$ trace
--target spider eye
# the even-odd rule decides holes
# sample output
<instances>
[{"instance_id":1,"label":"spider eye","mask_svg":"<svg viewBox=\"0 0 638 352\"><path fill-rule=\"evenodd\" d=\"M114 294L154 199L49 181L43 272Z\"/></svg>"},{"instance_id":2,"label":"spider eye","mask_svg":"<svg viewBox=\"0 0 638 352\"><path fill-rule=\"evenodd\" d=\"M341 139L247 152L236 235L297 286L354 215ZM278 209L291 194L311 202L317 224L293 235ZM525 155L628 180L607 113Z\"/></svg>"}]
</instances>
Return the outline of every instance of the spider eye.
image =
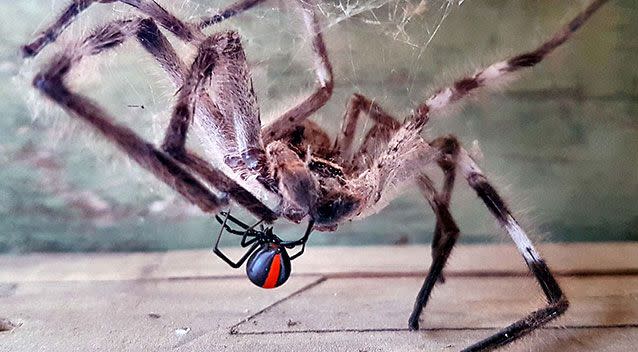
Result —
<instances>
[{"instance_id":1,"label":"spider eye","mask_svg":"<svg viewBox=\"0 0 638 352\"><path fill-rule=\"evenodd\" d=\"M291 269L290 259L284 247L276 244L267 243L254 252L249 259L246 266L247 275L251 282L260 287L267 289L275 288L280 286L286 282L290 275Z\"/></svg>"}]
</instances>

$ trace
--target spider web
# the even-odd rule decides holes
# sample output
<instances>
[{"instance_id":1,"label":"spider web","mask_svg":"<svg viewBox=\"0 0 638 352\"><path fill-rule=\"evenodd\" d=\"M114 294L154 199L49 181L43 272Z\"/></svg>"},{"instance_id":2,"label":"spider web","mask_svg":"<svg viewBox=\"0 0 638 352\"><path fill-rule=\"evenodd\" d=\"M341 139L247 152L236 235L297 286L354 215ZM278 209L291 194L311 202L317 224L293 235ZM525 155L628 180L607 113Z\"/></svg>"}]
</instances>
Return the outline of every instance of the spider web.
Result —
<instances>
[{"instance_id":1,"label":"spider web","mask_svg":"<svg viewBox=\"0 0 638 352\"><path fill-rule=\"evenodd\" d=\"M342 109L344 100L353 92L365 92L369 88L382 88L370 93L378 100L393 96L398 85L405 84L402 88L411 93L410 97L420 100L422 91L411 89L426 65L423 56L441 29L448 15L464 2L460 0L344 0L340 1L318 1L317 12L323 27L323 33L330 52L330 58L335 68L336 91L334 95L338 99L328 104ZM262 61L257 59L255 65L265 64L269 70L265 80L255 79L258 85L264 83L263 90L269 92L275 91L280 93L276 98L268 97L264 100L266 115L272 117L286 106L279 101L292 100L301 82L308 88L314 84L314 76L310 70L308 38L304 33L302 24L289 16L280 14L270 33L276 33L280 41L274 52ZM268 40L261 46L258 34L252 37L253 47L246 50L255 52L251 57L260 57L259 52L268 54ZM325 108L324 115L331 119L343 112ZM284 65L272 64L279 61ZM257 75L261 72L257 66ZM271 109L267 104L274 104ZM291 76L298 80L290 80ZM399 65L398 58L402 61Z\"/></svg>"},{"instance_id":2,"label":"spider web","mask_svg":"<svg viewBox=\"0 0 638 352\"><path fill-rule=\"evenodd\" d=\"M349 19L374 26L392 39L401 41L406 44L424 50L432 40L436 34L454 6L460 6L465 0L422 0L414 1L408 0L392 1L388 0L366 1L347 1L337 3L322 3L318 4L319 12L326 18L327 28ZM409 23L420 22L419 28L425 36L425 40L412 40L406 29Z\"/></svg>"}]
</instances>

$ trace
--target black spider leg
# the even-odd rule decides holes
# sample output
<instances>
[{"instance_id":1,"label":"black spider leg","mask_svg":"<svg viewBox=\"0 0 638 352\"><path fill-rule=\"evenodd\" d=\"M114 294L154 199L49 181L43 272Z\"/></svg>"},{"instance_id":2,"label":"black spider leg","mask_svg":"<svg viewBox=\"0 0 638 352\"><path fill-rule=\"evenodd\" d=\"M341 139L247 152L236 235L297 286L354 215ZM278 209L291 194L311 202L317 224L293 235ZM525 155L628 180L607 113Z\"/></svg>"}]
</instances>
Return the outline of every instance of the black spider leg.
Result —
<instances>
[{"instance_id":1,"label":"black spider leg","mask_svg":"<svg viewBox=\"0 0 638 352\"><path fill-rule=\"evenodd\" d=\"M220 223L225 230L230 233L235 235L242 236L241 245L245 247L257 241L263 237L262 234L264 232L263 227L263 223L265 219L260 220L251 226L249 226L240 220L235 218L230 215L230 212L219 212L226 217L223 220L219 215L215 215L216 220ZM230 220L244 229L243 231L237 230L232 228L226 224L226 220ZM256 231L254 230L259 224L261 231ZM254 237L249 240L246 239L249 237Z\"/></svg>"},{"instance_id":2,"label":"black spider leg","mask_svg":"<svg viewBox=\"0 0 638 352\"><path fill-rule=\"evenodd\" d=\"M252 230L257 226L262 224L267 219L262 219L251 226L238 219L230 214L230 212L222 211L221 214L226 217L232 222L240 227L245 230ZM220 220L220 219L217 215L218 221Z\"/></svg>"},{"instance_id":3,"label":"black spider leg","mask_svg":"<svg viewBox=\"0 0 638 352\"><path fill-rule=\"evenodd\" d=\"M438 161L439 166L444 170L444 181L442 193L438 193L432 182L426 175L422 174L417 177L417 184L433 210L436 217L436 222L432 248L432 262L430 269L418 294L409 321L409 329L418 331L419 325L419 318L437 281L443 281L442 271L459 236L460 231L449 210L451 195L456 173L456 162L459 146L454 138L440 138L431 143L443 152Z\"/></svg>"},{"instance_id":4,"label":"black spider leg","mask_svg":"<svg viewBox=\"0 0 638 352\"><path fill-rule=\"evenodd\" d=\"M257 234L256 237L246 242L244 242L246 235L242 238L242 242L241 246L245 248L246 247L252 244L249 250L236 262L234 262L223 253L219 248L219 243L224 230L226 229L226 223L230 215L227 211L222 225L214 247L213 252L219 257L232 267L236 269L242 266L243 264L249 257L259 246L259 238ZM246 234L249 232L246 230Z\"/></svg>"},{"instance_id":5,"label":"black spider leg","mask_svg":"<svg viewBox=\"0 0 638 352\"><path fill-rule=\"evenodd\" d=\"M286 248L291 249L299 245L303 245L300 251L291 256L290 255L290 260L294 260L300 256L304 253L307 241L309 237L312 232L314 224L314 220L310 220L307 228L303 237L295 241L291 241L283 242L280 244Z\"/></svg>"},{"instance_id":6,"label":"black spider leg","mask_svg":"<svg viewBox=\"0 0 638 352\"><path fill-rule=\"evenodd\" d=\"M536 250L528 237L520 226L503 200L465 150L461 149L459 155L459 168L468 182L498 221L500 225L512 238L530 270L537 280L547 300L547 306L537 310L493 335L465 349L464 351L482 351L491 350L508 343L536 329L561 315L567 310L569 303L561 288L550 271L544 260Z\"/></svg>"},{"instance_id":7,"label":"black spider leg","mask_svg":"<svg viewBox=\"0 0 638 352\"><path fill-rule=\"evenodd\" d=\"M237 235L243 236L246 232L245 230L236 230L232 228L228 225L225 225L224 222L227 218L227 215L223 220L219 215L215 215L215 219L223 226L226 231L232 234ZM224 214L223 212L222 215Z\"/></svg>"}]
</instances>

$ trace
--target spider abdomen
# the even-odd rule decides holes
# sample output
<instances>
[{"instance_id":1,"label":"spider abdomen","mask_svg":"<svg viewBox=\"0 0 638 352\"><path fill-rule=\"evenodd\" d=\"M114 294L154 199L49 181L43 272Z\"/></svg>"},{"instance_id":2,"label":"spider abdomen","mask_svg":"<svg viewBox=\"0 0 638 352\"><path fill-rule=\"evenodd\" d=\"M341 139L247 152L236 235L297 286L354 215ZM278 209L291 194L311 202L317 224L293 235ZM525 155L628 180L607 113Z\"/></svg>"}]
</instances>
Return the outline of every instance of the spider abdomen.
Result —
<instances>
[{"instance_id":1,"label":"spider abdomen","mask_svg":"<svg viewBox=\"0 0 638 352\"><path fill-rule=\"evenodd\" d=\"M273 243L265 243L257 250L252 254L247 263L246 268L247 275L252 283L260 287L268 289L279 287L286 282L290 275L291 269L290 257L284 247Z\"/></svg>"}]
</instances>

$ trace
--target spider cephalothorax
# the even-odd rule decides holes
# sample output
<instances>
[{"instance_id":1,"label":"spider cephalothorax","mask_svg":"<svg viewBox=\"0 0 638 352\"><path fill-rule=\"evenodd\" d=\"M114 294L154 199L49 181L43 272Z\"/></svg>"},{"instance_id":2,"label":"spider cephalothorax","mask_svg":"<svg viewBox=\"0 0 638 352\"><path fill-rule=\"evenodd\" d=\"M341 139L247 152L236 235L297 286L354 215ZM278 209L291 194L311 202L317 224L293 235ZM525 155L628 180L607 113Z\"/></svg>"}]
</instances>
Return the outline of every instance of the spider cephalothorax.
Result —
<instances>
[{"instance_id":1,"label":"spider cephalothorax","mask_svg":"<svg viewBox=\"0 0 638 352\"><path fill-rule=\"evenodd\" d=\"M57 21L22 50L26 57L36 56L43 48L52 43L77 15L94 3L120 2L136 8L146 16L111 22L102 26L76 45L62 51L35 77L33 84L43 94L73 115L89 124L139 164L205 212L217 213L232 200L268 224L280 218L294 222L308 221L307 229L301 240L283 241L268 228L249 226L225 212L218 219L225 231L242 237L241 245L250 249L238 262L230 261L215 244L215 253L234 268L248 260L247 275L258 286L270 288L284 284L290 273L290 261L301 255L312 229L335 230L340 223L374 214L394 198L405 185L415 183L435 213L436 223L432 247L433 262L416 300L413 312L408 321L410 329L418 330L420 315L445 265L460 232L449 210L454 181L458 173L477 194L511 238L544 292L547 305L491 336L469 347L467 351L490 350L511 342L561 315L568 308L568 302L557 282L504 201L454 135L426 141L420 135L430 116L481 89L495 85L515 72L536 65L569 39L607 0L594 0L579 14L548 40L532 50L488 66L439 90L414 108L412 114L401 122L365 96L355 93L348 103L340 132L333 142L323 128L307 119L330 99L334 88L332 68L315 11L315 4L310 0L293 0L310 37L317 87L313 93L266 126L262 126L258 105L240 36L235 30L204 35L203 29L243 12L267 0L240 0L217 14L188 23L179 19L152 0L74 0ZM167 73L178 91L171 118L161 148L156 148L127 127L118 124L94 101L68 88L65 81L68 74L83 58L111 50L128 39L135 39ZM169 31L177 38L199 49L195 59L187 66L157 25ZM206 159L184 148L190 124L196 125L207 152ZM363 114L374 123L356 149L353 142L359 118ZM437 165L443 172L443 185L437 189L426 169L427 165ZM298 253L288 257L287 250L302 245ZM210 187L218 189L224 196L211 192ZM231 229L228 220L242 229Z\"/></svg>"}]
</instances>

